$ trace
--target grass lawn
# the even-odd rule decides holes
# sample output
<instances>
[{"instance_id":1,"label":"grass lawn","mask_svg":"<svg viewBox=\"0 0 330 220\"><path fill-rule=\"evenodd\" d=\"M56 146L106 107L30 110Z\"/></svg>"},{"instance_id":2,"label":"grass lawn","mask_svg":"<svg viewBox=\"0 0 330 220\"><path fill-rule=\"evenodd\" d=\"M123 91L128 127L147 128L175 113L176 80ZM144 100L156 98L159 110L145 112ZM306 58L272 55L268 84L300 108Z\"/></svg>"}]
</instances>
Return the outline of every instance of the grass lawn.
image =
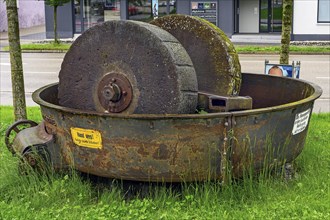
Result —
<instances>
[{"instance_id":1,"label":"grass lawn","mask_svg":"<svg viewBox=\"0 0 330 220\"><path fill-rule=\"evenodd\" d=\"M63 43L57 44L51 43L47 43L41 44L33 43L31 44L22 44L21 47L23 52L26 51L57 51L64 52L68 51L71 45L70 43ZM271 54L279 54L280 50L280 46L276 46L254 45L235 45L236 51L239 53L248 53L255 54L253 53L266 54L264 53ZM311 54L330 54L330 46L297 46L291 45L290 48L290 53ZM4 50L9 50L9 47L4 47Z\"/></svg>"},{"instance_id":2,"label":"grass lawn","mask_svg":"<svg viewBox=\"0 0 330 220\"><path fill-rule=\"evenodd\" d=\"M280 52L280 46L269 46L249 45L235 45L235 48L238 53L248 53L255 54L253 53L266 54L279 54ZM291 45L290 48L290 53L313 54L330 54L330 46L297 46Z\"/></svg>"},{"instance_id":3,"label":"grass lawn","mask_svg":"<svg viewBox=\"0 0 330 220\"><path fill-rule=\"evenodd\" d=\"M123 183L119 181L113 183L111 187L109 182L95 184L73 171L65 174L54 174L48 177L32 174L24 176L18 174L17 164L18 159L10 155L4 144L4 134L6 129L13 121L12 107L0 106L0 134L1 138L0 147L0 219L70 219L74 220L79 219L309 219L330 219L330 113L320 114L313 114L311 119L308 136L304 150L295 162L296 174L292 181L287 181L280 177L251 177L227 186L222 186L216 182L208 182L196 184L182 184L175 188L162 186L144 187L143 196L135 193L128 197ZM41 120L40 112L38 107L32 107L27 109L29 119L37 121Z\"/></svg>"},{"instance_id":4,"label":"grass lawn","mask_svg":"<svg viewBox=\"0 0 330 220\"><path fill-rule=\"evenodd\" d=\"M21 44L21 48L23 52L26 51L58 51L65 52L70 48L71 44L67 43L54 44L53 42L49 43L41 43ZM4 50L9 51L9 47L4 47Z\"/></svg>"}]
</instances>

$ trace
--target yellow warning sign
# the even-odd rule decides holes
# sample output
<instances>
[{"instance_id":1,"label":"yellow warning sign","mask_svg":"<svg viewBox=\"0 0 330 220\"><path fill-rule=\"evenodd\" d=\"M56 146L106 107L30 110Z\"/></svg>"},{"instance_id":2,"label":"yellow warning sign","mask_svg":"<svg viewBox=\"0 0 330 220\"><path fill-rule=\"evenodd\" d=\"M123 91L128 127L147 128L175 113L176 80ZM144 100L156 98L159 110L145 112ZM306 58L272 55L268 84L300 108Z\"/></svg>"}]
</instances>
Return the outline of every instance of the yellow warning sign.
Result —
<instances>
[{"instance_id":1,"label":"yellow warning sign","mask_svg":"<svg viewBox=\"0 0 330 220\"><path fill-rule=\"evenodd\" d=\"M71 127L71 135L74 143L79 146L91 148L100 149L102 148L102 139L101 134L99 131L88 129L79 128Z\"/></svg>"}]
</instances>

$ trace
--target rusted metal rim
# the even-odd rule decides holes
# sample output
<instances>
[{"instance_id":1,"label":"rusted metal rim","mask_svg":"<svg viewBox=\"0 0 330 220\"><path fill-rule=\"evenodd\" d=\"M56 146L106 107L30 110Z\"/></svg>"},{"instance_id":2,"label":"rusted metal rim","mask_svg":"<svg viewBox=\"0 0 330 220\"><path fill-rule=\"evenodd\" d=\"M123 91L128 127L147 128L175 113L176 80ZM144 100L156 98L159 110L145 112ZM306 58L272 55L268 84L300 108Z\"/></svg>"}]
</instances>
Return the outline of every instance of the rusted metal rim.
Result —
<instances>
[{"instance_id":1,"label":"rusted metal rim","mask_svg":"<svg viewBox=\"0 0 330 220\"><path fill-rule=\"evenodd\" d=\"M58 83L49 84L35 91L32 96L33 100L38 104L45 107L55 109L59 111L77 114L84 115L96 115L104 117L140 119L169 119L171 118L190 119L194 118L199 119L223 117L234 115L236 116L271 112L294 108L294 107L311 102L315 100L320 97L322 93L322 89L317 85L313 83L302 80L293 79L289 78L284 78L287 80L299 81L299 83L303 83L309 86L313 89L313 93L309 96L300 100L293 102L291 102L280 105L269 107L264 108L260 108L249 110L230 112L213 113L203 114L136 114L122 115L110 113L102 113L93 111L89 111L64 107L47 101L42 97L44 92L48 90L54 90L56 97ZM274 76L264 75L249 73L242 73L242 75L252 75L260 77L276 77Z\"/></svg>"}]
</instances>

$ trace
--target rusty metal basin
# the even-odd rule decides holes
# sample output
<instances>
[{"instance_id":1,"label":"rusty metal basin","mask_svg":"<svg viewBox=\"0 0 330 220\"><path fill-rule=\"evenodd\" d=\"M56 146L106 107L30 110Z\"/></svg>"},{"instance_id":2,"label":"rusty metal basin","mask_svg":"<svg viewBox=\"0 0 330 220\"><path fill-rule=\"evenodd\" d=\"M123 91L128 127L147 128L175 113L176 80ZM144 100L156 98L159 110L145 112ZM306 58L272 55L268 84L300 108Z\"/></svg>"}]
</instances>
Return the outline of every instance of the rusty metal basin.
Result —
<instances>
[{"instance_id":1,"label":"rusty metal basin","mask_svg":"<svg viewBox=\"0 0 330 220\"><path fill-rule=\"evenodd\" d=\"M253 100L253 110L202 114L180 114L164 115L138 114L126 115L91 112L63 107L58 104L57 93L58 84L47 85L33 93L33 100L40 105L47 133L53 135L53 144L48 145L53 167L57 168L72 167L80 171L100 176L127 180L177 182L186 181L223 180L227 177L241 177L246 169L260 170L265 166L281 165L293 161L301 152L304 146L310 118L315 100L321 95L322 91L319 86L305 81L259 74L250 74L244 73L242 77L241 96L251 96Z\"/></svg>"}]
</instances>

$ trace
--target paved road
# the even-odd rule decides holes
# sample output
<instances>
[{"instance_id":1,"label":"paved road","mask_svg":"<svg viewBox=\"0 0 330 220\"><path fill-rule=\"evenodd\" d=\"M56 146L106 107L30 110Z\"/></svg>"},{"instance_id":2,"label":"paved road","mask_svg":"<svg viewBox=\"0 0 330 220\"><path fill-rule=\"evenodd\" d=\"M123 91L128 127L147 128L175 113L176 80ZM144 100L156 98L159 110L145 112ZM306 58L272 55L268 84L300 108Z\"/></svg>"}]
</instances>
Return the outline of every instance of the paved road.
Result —
<instances>
[{"instance_id":1,"label":"paved road","mask_svg":"<svg viewBox=\"0 0 330 220\"><path fill-rule=\"evenodd\" d=\"M54 82L58 82L58 74L62 60L63 60L64 54L60 53L23 53L23 63L26 95L27 106L37 105L31 99L32 92L41 87ZM291 55L290 59L297 61L301 61L301 79L309 81L318 84L323 90L323 95L315 102L314 112L330 112L329 92L330 82L330 55ZM1 74L0 83L0 105L12 105L10 69L9 53L0 53L0 70ZM242 68L242 72L257 73L263 73L264 69L264 60L268 59L271 63L275 62L277 63L279 59L277 55L240 55L240 60Z\"/></svg>"},{"instance_id":2,"label":"paved road","mask_svg":"<svg viewBox=\"0 0 330 220\"><path fill-rule=\"evenodd\" d=\"M330 94L330 55L290 55L290 63L293 61L301 61L301 66L300 79L315 83L321 87L323 91L323 93L321 97L315 101L313 112L317 113L320 112L330 112L330 100L329 102ZM240 54L240 61L242 69L242 72L253 73L264 73L264 62L266 58L270 63L279 63L279 55L252 55Z\"/></svg>"},{"instance_id":3,"label":"paved road","mask_svg":"<svg viewBox=\"0 0 330 220\"><path fill-rule=\"evenodd\" d=\"M32 93L37 89L41 87L51 83L58 82L58 74L64 55L65 54L59 53L23 53L23 66L25 86L26 98L27 105L30 106L36 105L33 101L31 97ZM10 66L9 53L0 53L0 70L1 74L0 79L0 105L12 105L12 98L11 79Z\"/></svg>"}]
</instances>

